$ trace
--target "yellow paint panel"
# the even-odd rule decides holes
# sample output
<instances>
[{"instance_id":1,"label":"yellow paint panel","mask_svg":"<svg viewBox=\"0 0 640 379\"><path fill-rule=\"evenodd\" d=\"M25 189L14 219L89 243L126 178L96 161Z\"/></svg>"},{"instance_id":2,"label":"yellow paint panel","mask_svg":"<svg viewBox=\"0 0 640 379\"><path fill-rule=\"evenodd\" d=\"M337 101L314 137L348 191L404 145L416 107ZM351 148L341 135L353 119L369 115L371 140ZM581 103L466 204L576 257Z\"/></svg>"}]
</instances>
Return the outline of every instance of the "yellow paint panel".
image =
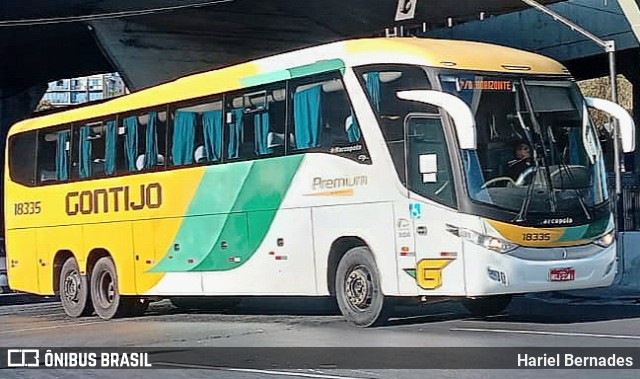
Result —
<instances>
[{"instance_id":1,"label":"yellow paint panel","mask_svg":"<svg viewBox=\"0 0 640 379\"><path fill-rule=\"evenodd\" d=\"M591 242L587 239L583 240L558 241L566 231L566 228L543 228L525 227L501 222L493 220L485 219L487 222L507 240L519 245L529 247L552 247L573 246Z\"/></svg>"},{"instance_id":2,"label":"yellow paint panel","mask_svg":"<svg viewBox=\"0 0 640 379\"><path fill-rule=\"evenodd\" d=\"M85 264L82 246L82 227L78 225L76 226L66 226L36 229L38 267L39 286L41 293L53 294L53 263L55 255L58 251L65 250L71 251L76 257L81 271L83 270Z\"/></svg>"},{"instance_id":3,"label":"yellow paint panel","mask_svg":"<svg viewBox=\"0 0 640 379\"><path fill-rule=\"evenodd\" d=\"M160 259L155 255L168 250L180 227L181 219L185 214L204 174L204 167L188 169L79 182L33 188L24 187L8 181L5 201L8 250L10 259L19 259L21 265L18 271L16 288L37 293L53 293L52 267L55 254L61 250L71 251L79 261L80 269L84 271L88 254L95 249L104 249L113 257L118 273L120 293L130 295L147 291L161 279L162 274L143 274L144 270L139 271L140 282L136 284L132 222L142 226L137 229L139 233L136 250L141 251L145 262L149 259ZM160 188L162 201L160 207L134 210L133 206L150 203L145 190L155 183L154 189ZM27 215L13 215L14 203L40 202L40 213ZM38 274L35 243L37 230L38 259L42 260L45 269ZM107 196L96 196L96 191L120 188L114 192L106 191ZM128 211L124 205L124 187L128 187ZM154 205L159 202L158 193L151 191ZM86 195L69 197L70 192L80 194L84 191ZM40 278L40 289L37 288L36 276ZM150 229L152 238L145 237ZM76 212L77 205L77 214L69 215L69 211ZM35 236L25 238L25 233ZM82 214L82 209L89 214ZM116 212L116 198L118 207Z\"/></svg>"},{"instance_id":4,"label":"yellow paint panel","mask_svg":"<svg viewBox=\"0 0 640 379\"><path fill-rule=\"evenodd\" d=\"M366 39L349 41L345 42L347 51L353 54L376 54L393 57L404 56L414 57L424 60L424 64L432 67L471 70L533 74L568 74L566 68L556 61L541 55L502 46L476 42L435 39L409 38L387 38L385 39ZM527 71L515 71L506 69L502 66L527 66L531 69ZM456 63L452 67L449 62Z\"/></svg>"},{"instance_id":5,"label":"yellow paint panel","mask_svg":"<svg viewBox=\"0 0 640 379\"><path fill-rule=\"evenodd\" d=\"M417 266L416 275L417 284L424 289L436 289L442 286L442 271L453 259L424 259L419 261Z\"/></svg>"},{"instance_id":6,"label":"yellow paint panel","mask_svg":"<svg viewBox=\"0 0 640 379\"><path fill-rule=\"evenodd\" d=\"M27 292L41 294L46 294L39 291L38 282L38 268L35 230L15 230L6 232L6 247L8 252L21 252L18 254L11 254L7 256L7 263L9 286Z\"/></svg>"}]
</instances>

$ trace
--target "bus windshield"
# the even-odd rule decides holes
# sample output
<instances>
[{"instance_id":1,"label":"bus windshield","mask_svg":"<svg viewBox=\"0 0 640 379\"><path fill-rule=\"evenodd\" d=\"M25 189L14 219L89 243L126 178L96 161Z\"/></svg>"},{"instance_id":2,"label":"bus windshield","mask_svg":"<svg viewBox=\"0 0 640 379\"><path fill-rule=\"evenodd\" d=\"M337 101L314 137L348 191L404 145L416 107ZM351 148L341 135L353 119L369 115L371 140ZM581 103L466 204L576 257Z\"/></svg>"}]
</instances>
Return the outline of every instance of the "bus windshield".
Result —
<instances>
[{"instance_id":1,"label":"bus windshield","mask_svg":"<svg viewBox=\"0 0 640 379\"><path fill-rule=\"evenodd\" d=\"M608 198L603 158L598 140L581 95L576 85L569 80L528 80L509 77L470 75L440 75L443 90L461 98L469 105L475 116L477 131L477 150L460 150L468 195L474 201L509 211L516 214L514 221L523 221L530 218L565 219L567 223L592 220L594 207L604 203Z\"/></svg>"}]
</instances>

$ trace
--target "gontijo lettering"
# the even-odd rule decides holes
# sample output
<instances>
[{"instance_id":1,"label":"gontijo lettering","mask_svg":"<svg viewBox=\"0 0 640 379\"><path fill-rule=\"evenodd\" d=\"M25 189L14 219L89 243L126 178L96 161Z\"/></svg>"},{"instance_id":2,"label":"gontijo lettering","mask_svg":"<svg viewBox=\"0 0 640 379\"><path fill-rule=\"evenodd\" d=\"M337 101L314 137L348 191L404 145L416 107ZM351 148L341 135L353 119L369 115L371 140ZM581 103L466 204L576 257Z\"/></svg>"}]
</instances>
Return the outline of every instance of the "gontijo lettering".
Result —
<instances>
[{"instance_id":1,"label":"gontijo lettering","mask_svg":"<svg viewBox=\"0 0 640 379\"><path fill-rule=\"evenodd\" d=\"M162 205L162 188L160 183L152 183L148 184L142 184L138 187L122 186L100 189L68 192L65 198L65 209L67 214L71 216L81 214L85 215L90 214L114 212L160 208Z\"/></svg>"}]
</instances>

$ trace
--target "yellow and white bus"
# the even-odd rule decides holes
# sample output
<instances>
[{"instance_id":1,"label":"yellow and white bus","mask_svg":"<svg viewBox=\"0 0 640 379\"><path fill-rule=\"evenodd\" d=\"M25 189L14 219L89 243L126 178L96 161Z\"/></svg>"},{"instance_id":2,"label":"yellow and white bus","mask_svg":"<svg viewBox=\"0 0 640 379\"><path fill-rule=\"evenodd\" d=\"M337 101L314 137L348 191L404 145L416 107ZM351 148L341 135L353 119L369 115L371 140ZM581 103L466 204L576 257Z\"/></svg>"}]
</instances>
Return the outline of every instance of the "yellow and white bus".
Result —
<instances>
[{"instance_id":1,"label":"yellow and white bus","mask_svg":"<svg viewBox=\"0 0 640 379\"><path fill-rule=\"evenodd\" d=\"M10 288L38 294L59 294L66 314L76 317L94 312L103 319L143 312L148 298L275 296L334 296L347 321L362 327L383 323L397 298L462 297L472 313L497 313L509 304L510 294L610 286L617 270L614 231L601 148L586 106L611 112L622 124L624 151L634 150L633 125L628 114L615 104L599 99L584 99L564 66L548 58L510 48L470 42L406 38L390 39L376 38L336 42L185 77L116 99L21 121L11 128L7 142L5 176L6 239ZM528 157L513 156L515 145L529 147Z\"/></svg>"}]
</instances>

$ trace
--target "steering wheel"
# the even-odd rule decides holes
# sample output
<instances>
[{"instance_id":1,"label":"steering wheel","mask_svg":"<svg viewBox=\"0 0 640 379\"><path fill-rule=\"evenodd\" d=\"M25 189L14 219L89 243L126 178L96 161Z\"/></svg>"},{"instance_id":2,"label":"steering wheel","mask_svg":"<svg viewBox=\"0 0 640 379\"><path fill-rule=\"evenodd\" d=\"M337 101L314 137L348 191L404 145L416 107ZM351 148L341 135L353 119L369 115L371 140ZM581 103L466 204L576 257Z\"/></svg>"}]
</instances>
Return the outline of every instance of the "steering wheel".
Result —
<instances>
[{"instance_id":1,"label":"steering wheel","mask_svg":"<svg viewBox=\"0 0 640 379\"><path fill-rule=\"evenodd\" d=\"M537 171L536 170L535 166L531 166L533 167L529 167L522 172L519 176L515 183L516 186L521 186L525 183L527 178L532 174L533 174Z\"/></svg>"},{"instance_id":2,"label":"steering wheel","mask_svg":"<svg viewBox=\"0 0 640 379\"><path fill-rule=\"evenodd\" d=\"M500 182L504 181L508 182L508 184L515 186L516 182L510 177L504 176L502 177L498 177L491 179L484 183L481 187L481 189L485 189L490 185Z\"/></svg>"}]
</instances>

